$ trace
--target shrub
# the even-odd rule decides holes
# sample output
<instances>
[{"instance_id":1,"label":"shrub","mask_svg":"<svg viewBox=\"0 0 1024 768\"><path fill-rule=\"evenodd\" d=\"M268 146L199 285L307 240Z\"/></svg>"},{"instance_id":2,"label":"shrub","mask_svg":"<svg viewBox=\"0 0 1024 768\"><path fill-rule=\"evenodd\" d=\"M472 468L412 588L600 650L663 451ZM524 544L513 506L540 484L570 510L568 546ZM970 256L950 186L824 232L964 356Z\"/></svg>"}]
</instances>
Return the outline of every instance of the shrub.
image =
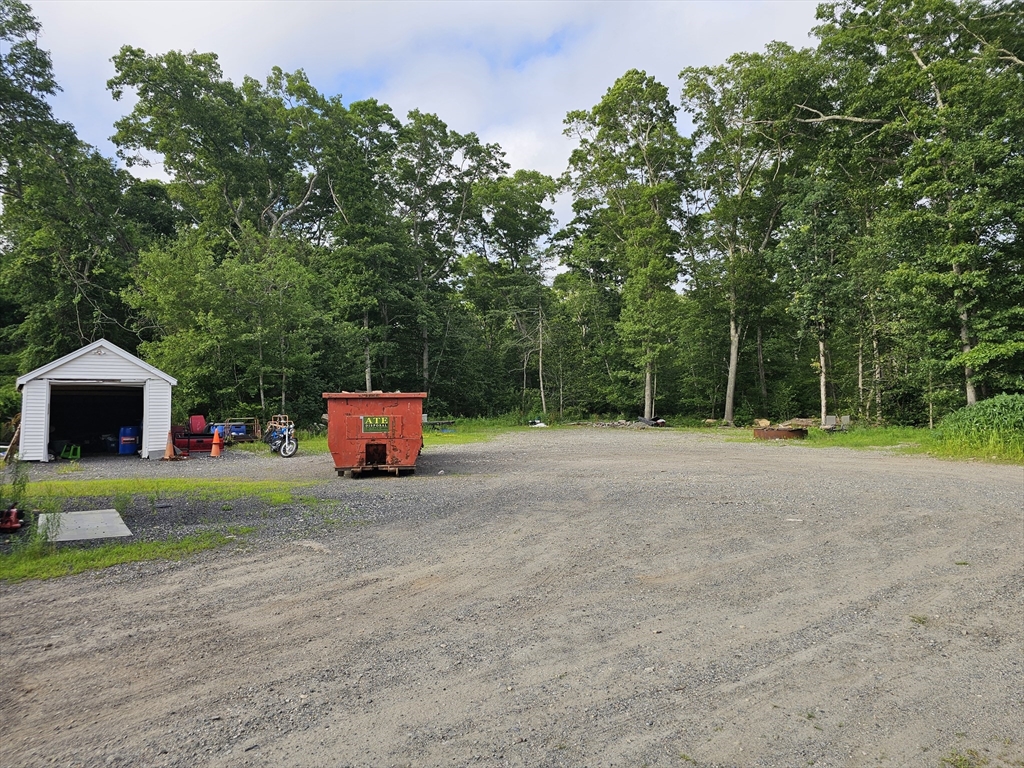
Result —
<instances>
[{"instance_id":1,"label":"shrub","mask_svg":"<svg viewBox=\"0 0 1024 768\"><path fill-rule=\"evenodd\" d=\"M997 457L1019 461L1024 460L1024 395L1000 395L957 410L945 417L940 424L936 437L939 444L946 452L954 454L967 453L980 450Z\"/></svg>"},{"instance_id":2,"label":"shrub","mask_svg":"<svg viewBox=\"0 0 1024 768\"><path fill-rule=\"evenodd\" d=\"M22 506L24 502L28 480L28 473L21 461L15 461L9 464L0 465L0 511L7 510L8 508Z\"/></svg>"}]
</instances>

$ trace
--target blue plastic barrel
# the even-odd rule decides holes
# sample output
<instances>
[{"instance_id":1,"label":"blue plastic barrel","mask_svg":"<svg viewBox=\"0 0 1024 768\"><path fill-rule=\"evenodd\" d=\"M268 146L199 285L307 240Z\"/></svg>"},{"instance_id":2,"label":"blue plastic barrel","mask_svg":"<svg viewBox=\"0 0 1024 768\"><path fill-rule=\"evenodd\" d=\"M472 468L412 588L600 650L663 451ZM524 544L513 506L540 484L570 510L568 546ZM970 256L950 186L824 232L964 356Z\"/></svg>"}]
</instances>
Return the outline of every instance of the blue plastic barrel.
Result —
<instances>
[{"instance_id":1,"label":"blue plastic barrel","mask_svg":"<svg viewBox=\"0 0 1024 768\"><path fill-rule=\"evenodd\" d=\"M137 426L128 426L126 427L121 427L119 431L119 454L133 454L139 452L139 448L141 429Z\"/></svg>"}]
</instances>

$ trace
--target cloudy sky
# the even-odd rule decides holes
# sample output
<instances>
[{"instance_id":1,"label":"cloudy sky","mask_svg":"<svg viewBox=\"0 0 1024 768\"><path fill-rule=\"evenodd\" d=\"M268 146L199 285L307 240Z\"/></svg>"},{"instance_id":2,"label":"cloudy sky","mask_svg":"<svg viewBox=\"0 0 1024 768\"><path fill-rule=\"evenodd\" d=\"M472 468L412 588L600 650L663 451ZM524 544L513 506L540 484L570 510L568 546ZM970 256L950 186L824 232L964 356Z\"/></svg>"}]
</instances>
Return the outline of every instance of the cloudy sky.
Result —
<instances>
[{"instance_id":1,"label":"cloudy sky","mask_svg":"<svg viewBox=\"0 0 1024 768\"><path fill-rule=\"evenodd\" d=\"M57 116L76 124L80 137L112 156L112 123L130 107L130 102L113 102L104 84L114 74L110 58L126 43L154 54L173 49L217 53L226 76L236 82L247 74L263 80L274 64L288 71L302 68L320 91L349 101L371 96L390 105L399 117L414 108L438 114L456 132L475 131L485 142L499 142L513 168L532 168L554 175L563 172L571 147L560 131L567 110L593 107L616 78L632 67L645 70L678 94L678 72L686 66L722 63L731 52L759 50L772 39L807 47L814 20L815 0L678 0L674 2L441 1L269 0L28 0L44 29L40 44L51 52L56 76L63 90L54 103Z\"/></svg>"}]
</instances>

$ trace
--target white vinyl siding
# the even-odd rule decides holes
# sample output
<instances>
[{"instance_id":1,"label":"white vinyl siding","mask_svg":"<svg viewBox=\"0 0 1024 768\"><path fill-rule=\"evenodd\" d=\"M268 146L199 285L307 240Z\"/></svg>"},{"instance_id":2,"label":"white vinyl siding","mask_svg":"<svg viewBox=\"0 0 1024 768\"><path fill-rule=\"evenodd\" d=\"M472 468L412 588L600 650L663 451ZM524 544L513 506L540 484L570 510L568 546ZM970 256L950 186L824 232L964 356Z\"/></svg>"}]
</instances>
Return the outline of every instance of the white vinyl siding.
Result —
<instances>
[{"instance_id":1,"label":"white vinyl siding","mask_svg":"<svg viewBox=\"0 0 1024 768\"><path fill-rule=\"evenodd\" d=\"M164 380L149 379L145 384L144 401L144 416L141 454L143 458L162 457L166 444L167 434L171 428L171 386Z\"/></svg>"},{"instance_id":2,"label":"white vinyl siding","mask_svg":"<svg viewBox=\"0 0 1024 768\"><path fill-rule=\"evenodd\" d=\"M149 373L121 357L106 352L102 355L96 354L100 349L66 363L48 372L44 378L52 380L83 382L94 381L101 383L135 382L139 383L151 377Z\"/></svg>"},{"instance_id":3,"label":"white vinyl siding","mask_svg":"<svg viewBox=\"0 0 1024 768\"><path fill-rule=\"evenodd\" d=\"M94 386L139 387L143 388L143 433L140 452L143 457L162 457L171 421L171 392L176 380L106 340L100 340L16 379L22 394L22 431L19 446L20 459L32 461L48 461L51 384L59 388L78 384Z\"/></svg>"},{"instance_id":4,"label":"white vinyl siding","mask_svg":"<svg viewBox=\"0 0 1024 768\"><path fill-rule=\"evenodd\" d=\"M49 384L48 380L34 380L25 384L22 393L22 412L21 433L18 450L20 459L30 461L48 461L48 444Z\"/></svg>"}]
</instances>

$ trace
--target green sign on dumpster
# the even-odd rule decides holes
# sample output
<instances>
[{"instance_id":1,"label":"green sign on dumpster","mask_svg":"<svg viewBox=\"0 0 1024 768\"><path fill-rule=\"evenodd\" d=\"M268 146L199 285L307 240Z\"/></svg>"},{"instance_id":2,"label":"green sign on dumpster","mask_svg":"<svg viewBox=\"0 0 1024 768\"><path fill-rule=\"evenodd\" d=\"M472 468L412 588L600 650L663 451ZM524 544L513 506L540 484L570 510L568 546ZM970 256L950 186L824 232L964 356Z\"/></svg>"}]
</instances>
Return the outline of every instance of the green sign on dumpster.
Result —
<instances>
[{"instance_id":1,"label":"green sign on dumpster","mask_svg":"<svg viewBox=\"0 0 1024 768\"><path fill-rule=\"evenodd\" d=\"M388 433L390 430L390 416L362 416L362 433Z\"/></svg>"}]
</instances>

